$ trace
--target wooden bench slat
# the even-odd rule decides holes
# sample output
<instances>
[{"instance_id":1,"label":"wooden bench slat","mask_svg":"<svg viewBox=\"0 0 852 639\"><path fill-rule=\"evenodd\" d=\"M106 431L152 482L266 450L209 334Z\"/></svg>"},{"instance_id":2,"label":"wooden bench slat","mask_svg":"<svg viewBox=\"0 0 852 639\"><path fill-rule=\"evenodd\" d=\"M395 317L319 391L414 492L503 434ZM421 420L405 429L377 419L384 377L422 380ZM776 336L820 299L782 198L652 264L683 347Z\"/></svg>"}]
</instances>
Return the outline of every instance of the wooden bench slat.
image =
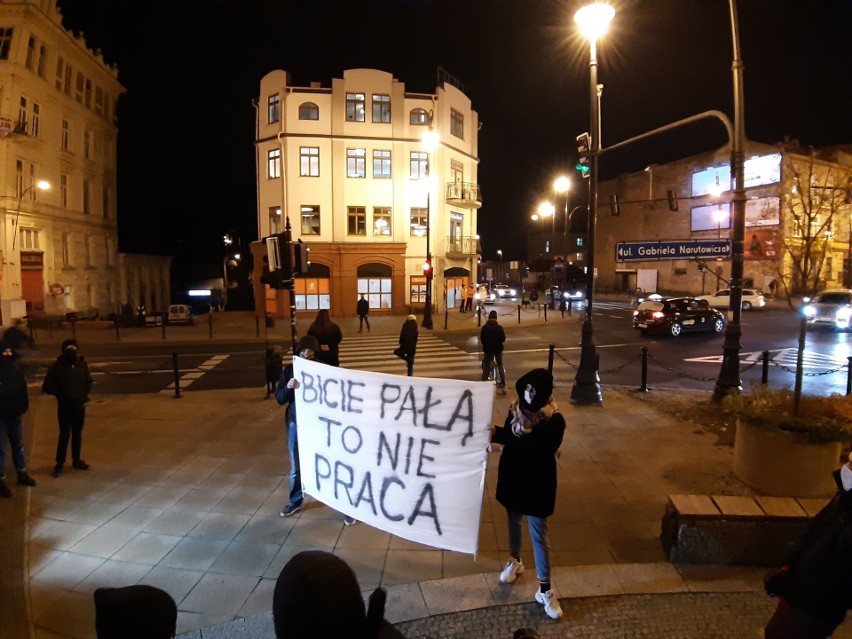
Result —
<instances>
[{"instance_id":1,"label":"wooden bench slat","mask_svg":"<svg viewBox=\"0 0 852 639\"><path fill-rule=\"evenodd\" d=\"M719 510L710 497L706 495L670 495L669 499L680 515L697 515L704 516L721 514Z\"/></svg>"},{"instance_id":2,"label":"wooden bench slat","mask_svg":"<svg viewBox=\"0 0 852 639\"><path fill-rule=\"evenodd\" d=\"M762 496L756 496L754 499L767 515L778 517L807 517L808 515L798 502L793 498Z\"/></svg>"},{"instance_id":3,"label":"wooden bench slat","mask_svg":"<svg viewBox=\"0 0 852 639\"><path fill-rule=\"evenodd\" d=\"M730 516L758 516L766 514L752 497L729 496L712 496L712 499L718 507L722 514Z\"/></svg>"}]
</instances>

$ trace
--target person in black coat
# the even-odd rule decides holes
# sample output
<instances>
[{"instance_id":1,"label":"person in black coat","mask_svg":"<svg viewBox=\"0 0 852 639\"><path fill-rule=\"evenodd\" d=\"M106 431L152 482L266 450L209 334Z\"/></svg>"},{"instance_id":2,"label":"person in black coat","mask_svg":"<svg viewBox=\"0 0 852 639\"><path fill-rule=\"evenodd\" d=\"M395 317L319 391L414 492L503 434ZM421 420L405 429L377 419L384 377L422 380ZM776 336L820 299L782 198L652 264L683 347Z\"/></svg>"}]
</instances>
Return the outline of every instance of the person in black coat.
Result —
<instances>
[{"instance_id":1,"label":"person in black coat","mask_svg":"<svg viewBox=\"0 0 852 639\"><path fill-rule=\"evenodd\" d=\"M768 574L764 581L767 594L778 597L778 604L764 631L765 639L819 639L830 637L836 628L843 622L852 603L852 453L847 463L832 474L839 489L834 497L810 522L804 534L788 555L784 566Z\"/></svg>"},{"instance_id":2,"label":"person in black coat","mask_svg":"<svg viewBox=\"0 0 852 639\"><path fill-rule=\"evenodd\" d=\"M338 325L331 320L330 314L327 309L321 309L316 318L309 328L307 334L316 338L320 348L316 355L317 360L332 366L339 366L339 345L343 338L342 332Z\"/></svg>"},{"instance_id":3,"label":"person in black coat","mask_svg":"<svg viewBox=\"0 0 852 639\"><path fill-rule=\"evenodd\" d=\"M480 336L480 342L484 353L482 363L482 381L487 381L492 365L495 360L499 373L499 387L502 393L506 393L505 369L503 363L503 353L506 337L503 327L498 324L496 310L491 310L488 319L481 329Z\"/></svg>"},{"instance_id":4,"label":"person in black coat","mask_svg":"<svg viewBox=\"0 0 852 639\"><path fill-rule=\"evenodd\" d=\"M562 616L561 607L551 588L549 546L547 519L554 511L557 485L557 467L556 458L563 439L566 424L553 398L553 376L545 369L533 369L516 381L518 400L511 405L503 427L492 427L491 442L503 445L498 471L496 498L507 510L510 558L500 576L501 583L513 583L525 570L520 556L522 537L521 522L526 515L534 550L535 564L540 586L534 599L543 605L548 616L556 620Z\"/></svg>"},{"instance_id":5,"label":"person in black coat","mask_svg":"<svg viewBox=\"0 0 852 639\"><path fill-rule=\"evenodd\" d=\"M27 474L25 454L23 448L22 415L27 412L29 405L27 384L23 373L17 362L13 345L5 339L0 342L0 497L9 498L13 495L5 480L6 450L6 442L8 438L13 464L16 470L18 485L35 486L37 482Z\"/></svg>"},{"instance_id":6,"label":"person in black coat","mask_svg":"<svg viewBox=\"0 0 852 639\"><path fill-rule=\"evenodd\" d=\"M369 302L362 293L356 307L357 313L359 317L359 334L362 330L365 323L369 334L370 331L370 325L368 317L369 309Z\"/></svg>"},{"instance_id":7,"label":"person in black coat","mask_svg":"<svg viewBox=\"0 0 852 639\"><path fill-rule=\"evenodd\" d=\"M412 313L407 318L402 327L399 338L399 349L405 359L407 366L407 376L413 376L413 368L419 334L416 318Z\"/></svg>"},{"instance_id":8,"label":"person in black coat","mask_svg":"<svg viewBox=\"0 0 852 639\"><path fill-rule=\"evenodd\" d=\"M42 391L57 398L59 433L53 475L58 478L63 471L69 439L71 441L73 468L80 470L88 470L90 466L81 457L82 435L85 419L85 406L88 402L93 380L87 364L82 357L78 355L78 346L76 340L68 339L62 343L61 354L49 368L42 386Z\"/></svg>"}]
</instances>

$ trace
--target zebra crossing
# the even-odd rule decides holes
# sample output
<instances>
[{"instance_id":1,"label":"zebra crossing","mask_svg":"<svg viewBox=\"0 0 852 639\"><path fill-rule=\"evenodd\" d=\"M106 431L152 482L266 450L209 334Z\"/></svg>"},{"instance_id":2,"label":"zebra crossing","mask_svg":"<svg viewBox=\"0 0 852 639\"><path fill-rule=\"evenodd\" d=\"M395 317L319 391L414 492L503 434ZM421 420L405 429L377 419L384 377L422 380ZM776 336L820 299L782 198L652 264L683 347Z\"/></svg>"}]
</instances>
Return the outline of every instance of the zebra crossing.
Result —
<instances>
[{"instance_id":1,"label":"zebra crossing","mask_svg":"<svg viewBox=\"0 0 852 639\"><path fill-rule=\"evenodd\" d=\"M470 354L433 335L421 333L418 340L414 366L414 375L421 377L450 378L477 382L481 377L481 360L479 356ZM399 344L398 336L392 335L384 336L360 336L347 338L341 345L340 354L340 367L401 375L406 375L406 362L394 356L393 351Z\"/></svg>"}]
</instances>

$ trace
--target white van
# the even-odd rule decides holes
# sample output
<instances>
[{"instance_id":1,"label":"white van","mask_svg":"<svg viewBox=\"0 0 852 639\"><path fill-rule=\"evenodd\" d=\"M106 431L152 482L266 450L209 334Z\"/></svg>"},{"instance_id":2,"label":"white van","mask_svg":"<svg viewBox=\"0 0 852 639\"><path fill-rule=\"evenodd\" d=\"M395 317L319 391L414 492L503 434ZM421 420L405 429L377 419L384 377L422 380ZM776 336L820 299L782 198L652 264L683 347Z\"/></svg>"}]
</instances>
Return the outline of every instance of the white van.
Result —
<instances>
[{"instance_id":1,"label":"white van","mask_svg":"<svg viewBox=\"0 0 852 639\"><path fill-rule=\"evenodd\" d=\"M192 307L190 305L182 304L174 304L169 306L167 316L167 322L169 325L180 324L185 324L190 325L194 324L194 316Z\"/></svg>"}]
</instances>

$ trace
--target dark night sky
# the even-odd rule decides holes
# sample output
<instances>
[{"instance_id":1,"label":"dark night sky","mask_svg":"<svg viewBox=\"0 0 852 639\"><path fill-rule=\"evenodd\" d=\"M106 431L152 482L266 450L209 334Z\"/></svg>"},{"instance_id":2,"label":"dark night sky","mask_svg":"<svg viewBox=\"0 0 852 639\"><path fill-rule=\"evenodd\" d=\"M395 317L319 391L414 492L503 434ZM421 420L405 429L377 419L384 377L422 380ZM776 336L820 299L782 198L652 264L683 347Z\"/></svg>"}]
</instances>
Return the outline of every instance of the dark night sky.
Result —
<instances>
[{"instance_id":1,"label":"dark night sky","mask_svg":"<svg viewBox=\"0 0 852 639\"><path fill-rule=\"evenodd\" d=\"M119 101L119 222L121 251L174 254L178 264L219 258L223 232L235 228L245 241L256 238L253 100L263 74L278 68L289 70L299 86L318 80L326 87L347 68L371 67L391 72L411 91L433 92L439 64L461 81L481 117L479 178L485 203L478 216L485 260L500 247L507 258L522 258L529 213L549 189L553 177L575 165L575 136L588 129L588 44L578 39L572 19L578 0L59 0L66 28L85 32L90 48L101 48L107 61L119 64L119 79L128 91ZM733 114L730 25L727 0L612 0L617 12L608 36L599 45L599 81L603 83L602 126L604 147L709 108ZM788 136L813 147L852 143L852 2L848 0L739 0L738 9L745 78L746 136L772 144ZM726 142L722 125L708 121L602 157L602 178L720 147Z\"/></svg>"}]
</instances>

